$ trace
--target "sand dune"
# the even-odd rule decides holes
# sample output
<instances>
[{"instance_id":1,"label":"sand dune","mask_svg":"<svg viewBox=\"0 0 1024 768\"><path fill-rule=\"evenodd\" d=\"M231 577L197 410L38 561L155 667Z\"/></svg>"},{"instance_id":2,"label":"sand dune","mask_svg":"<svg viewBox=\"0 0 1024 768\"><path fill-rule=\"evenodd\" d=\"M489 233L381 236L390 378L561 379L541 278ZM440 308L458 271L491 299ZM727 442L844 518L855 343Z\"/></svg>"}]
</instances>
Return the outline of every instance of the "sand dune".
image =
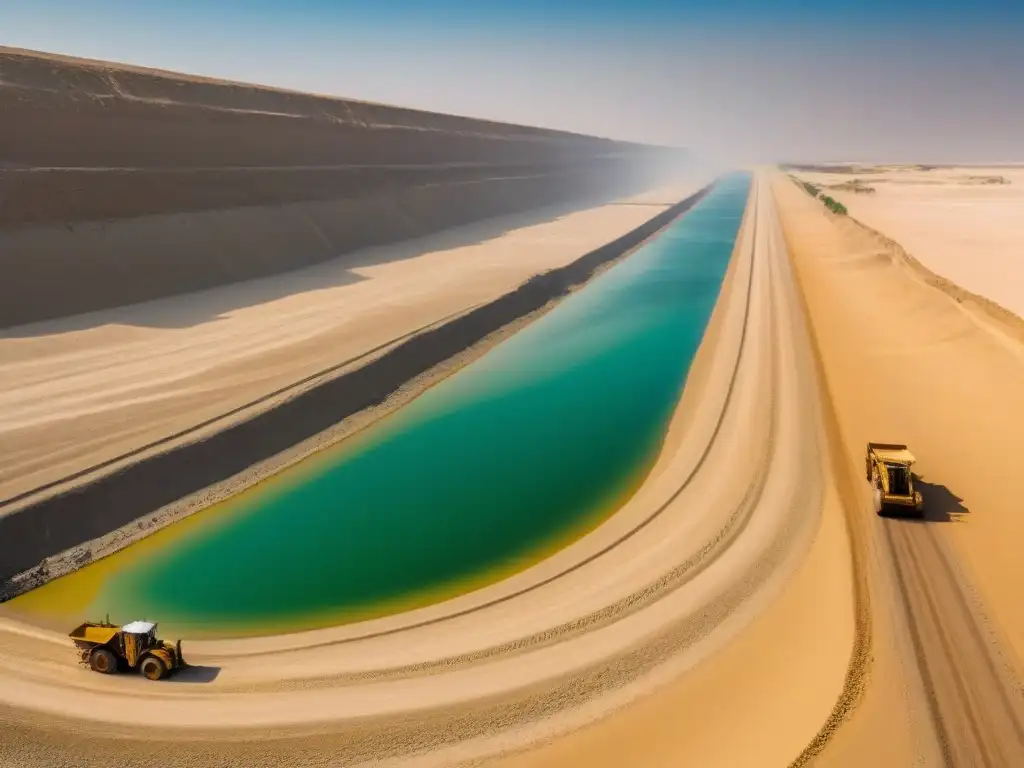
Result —
<instances>
[{"instance_id":1,"label":"sand dune","mask_svg":"<svg viewBox=\"0 0 1024 768\"><path fill-rule=\"evenodd\" d=\"M0 627L0 681L8 748L29 756L45 744L73 750L86 766L108 751L123 760L137 759L150 745L110 739L145 728L150 737L175 741L161 758L170 766L229 759L291 765L330 759L339 765L417 755L413 764L449 765L462 760L519 750L561 732L573 731L646 693L680 695L664 686L722 646L736 664L716 664L708 678L689 678L692 691L713 682L743 700L745 717L760 718L758 685L772 679L757 671L762 639L780 648L816 650L779 659L799 670L787 727L766 735L761 747L784 761L795 756L820 728L842 687L853 633L846 544L825 459L827 454L818 413L813 365L769 193L758 184L720 303L656 468L638 494L608 523L552 558L500 584L431 608L368 623L283 637L195 643L186 650L206 684L143 688L137 679L74 674L64 638L8 620ZM833 643L820 645L806 632L808 597L813 595L828 604ZM38 728L54 720L91 720L94 736ZM717 740L689 741L672 738L675 756L704 754ZM727 644L746 626L755 642ZM139 696L146 706L124 706Z\"/></svg>"},{"instance_id":2,"label":"sand dune","mask_svg":"<svg viewBox=\"0 0 1024 768\"><path fill-rule=\"evenodd\" d=\"M829 194L844 203L853 217L894 240L923 265L963 289L991 300L1020 317L1024 317L1024 293L1014 275L1021 274L1024 249L1024 170L1015 167L971 168L950 167L925 170L910 168L883 169L874 173L853 175L860 187L873 189L875 194L861 194L841 186L852 181L849 173L800 173L800 177L829 188Z\"/></svg>"}]
</instances>

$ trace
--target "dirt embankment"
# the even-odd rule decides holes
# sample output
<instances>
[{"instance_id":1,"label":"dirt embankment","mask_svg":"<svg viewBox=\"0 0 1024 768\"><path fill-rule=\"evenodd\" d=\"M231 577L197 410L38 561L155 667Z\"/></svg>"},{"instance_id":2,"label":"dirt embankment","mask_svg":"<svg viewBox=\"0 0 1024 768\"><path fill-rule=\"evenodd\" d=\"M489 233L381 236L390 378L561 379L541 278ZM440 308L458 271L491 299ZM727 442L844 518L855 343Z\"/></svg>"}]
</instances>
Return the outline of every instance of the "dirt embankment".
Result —
<instances>
[{"instance_id":1,"label":"dirt embankment","mask_svg":"<svg viewBox=\"0 0 1024 768\"><path fill-rule=\"evenodd\" d=\"M433 329L415 335L365 365L314 386L279 405L213 435L146 458L92 482L27 505L0 518L0 578L5 581L49 558L115 531L202 490L224 482L255 465L297 445L349 417L386 401L404 386L511 323L537 311L591 277L597 269L628 252L696 203L710 188L706 188L658 214L638 228L562 267L540 274L513 291ZM54 575L46 569L17 584L9 583L0 590L0 598L23 591ZM88 561L93 556L86 549L56 566L65 570Z\"/></svg>"},{"instance_id":2,"label":"dirt embankment","mask_svg":"<svg viewBox=\"0 0 1024 768\"><path fill-rule=\"evenodd\" d=\"M476 220L569 201L609 200L647 187L686 160L685 152L558 132L5 49L0 49L0 262L5 278L0 287L0 328L147 300L290 270L366 247L416 237Z\"/></svg>"}]
</instances>

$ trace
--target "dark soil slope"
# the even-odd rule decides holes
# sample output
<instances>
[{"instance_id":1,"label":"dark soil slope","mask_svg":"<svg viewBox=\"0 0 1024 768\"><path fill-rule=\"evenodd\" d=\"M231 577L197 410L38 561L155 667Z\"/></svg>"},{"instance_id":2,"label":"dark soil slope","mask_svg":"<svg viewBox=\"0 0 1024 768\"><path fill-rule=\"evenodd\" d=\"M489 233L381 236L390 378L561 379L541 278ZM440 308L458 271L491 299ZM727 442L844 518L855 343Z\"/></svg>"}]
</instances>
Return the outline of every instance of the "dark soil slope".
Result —
<instances>
[{"instance_id":1,"label":"dark soil slope","mask_svg":"<svg viewBox=\"0 0 1024 768\"><path fill-rule=\"evenodd\" d=\"M364 247L415 237L484 218L573 201L597 202L646 188L686 162L685 152L571 134L0 48L0 318L0 328L127 304L281 272L331 258Z\"/></svg>"}]
</instances>

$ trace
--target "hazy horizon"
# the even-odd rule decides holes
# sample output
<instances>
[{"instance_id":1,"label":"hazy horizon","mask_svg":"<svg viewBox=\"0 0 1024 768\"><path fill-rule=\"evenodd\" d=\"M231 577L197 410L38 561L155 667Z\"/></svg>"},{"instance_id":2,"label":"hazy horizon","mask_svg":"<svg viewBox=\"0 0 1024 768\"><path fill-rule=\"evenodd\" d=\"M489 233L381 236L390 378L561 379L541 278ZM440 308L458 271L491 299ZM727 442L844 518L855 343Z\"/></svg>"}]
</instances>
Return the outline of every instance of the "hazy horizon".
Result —
<instances>
[{"instance_id":1,"label":"hazy horizon","mask_svg":"<svg viewBox=\"0 0 1024 768\"><path fill-rule=\"evenodd\" d=\"M736 164L787 162L856 162L983 163L1024 161L1024 45L1024 4L984 0L972 4L866 0L854 8L821 8L807 13L797 0L731 0L727 2L564 2L549 6L532 0L477 5L444 0L427 9L406 1L363 7L343 1L299 0L286 5L260 0L239 4L223 0L185 0L168 7L153 0L97 0L86 8L69 0L37 0L0 5L0 44L331 95L650 143L683 146L714 162Z\"/></svg>"}]
</instances>

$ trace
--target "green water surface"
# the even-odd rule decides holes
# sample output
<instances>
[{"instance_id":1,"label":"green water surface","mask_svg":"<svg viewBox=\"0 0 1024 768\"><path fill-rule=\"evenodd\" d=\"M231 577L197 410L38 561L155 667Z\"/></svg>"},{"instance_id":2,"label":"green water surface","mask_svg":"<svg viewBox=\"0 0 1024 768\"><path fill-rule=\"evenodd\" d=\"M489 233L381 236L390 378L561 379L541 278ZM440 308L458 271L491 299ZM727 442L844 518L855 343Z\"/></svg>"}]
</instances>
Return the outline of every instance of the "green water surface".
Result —
<instances>
[{"instance_id":1,"label":"green water surface","mask_svg":"<svg viewBox=\"0 0 1024 768\"><path fill-rule=\"evenodd\" d=\"M365 439L335 449L235 498L228 512L217 513L141 557L129 558L105 577L90 609L123 617L157 617L164 627L230 632L254 628L297 629L344 621L465 591L535 561L538 556L595 526L625 500L652 464L719 292L746 202L750 176L741 173L724 179L698 204L662 234L531 325L371 429Z\"/></svg>"}]
</instances>

